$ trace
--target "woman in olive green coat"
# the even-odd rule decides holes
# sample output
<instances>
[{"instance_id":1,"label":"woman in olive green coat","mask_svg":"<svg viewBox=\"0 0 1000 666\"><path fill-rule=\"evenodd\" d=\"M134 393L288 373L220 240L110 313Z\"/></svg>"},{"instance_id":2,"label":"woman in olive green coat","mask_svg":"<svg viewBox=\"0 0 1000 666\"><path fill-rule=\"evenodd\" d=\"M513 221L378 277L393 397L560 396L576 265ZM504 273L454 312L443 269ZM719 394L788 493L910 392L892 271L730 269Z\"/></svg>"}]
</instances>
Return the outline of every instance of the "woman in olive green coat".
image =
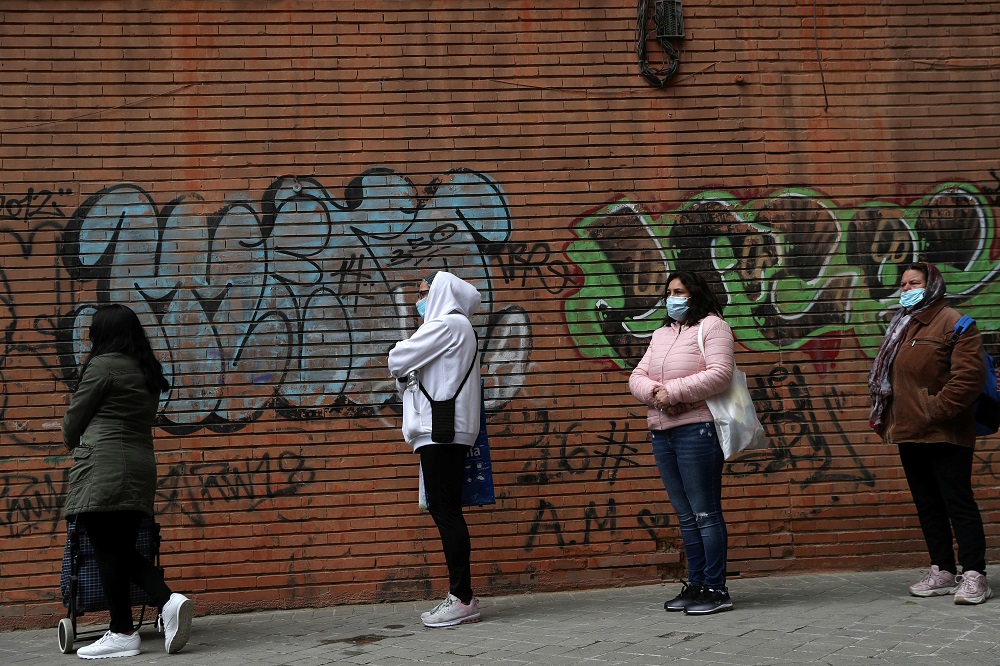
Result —
<instances>
[{"instance_id":1,"label":"woman in olive green coat","mask_svg":"<svg viewBox=\"0 0 1000 666\"><path fill-rule=\"evenodd\" d=\"M141 519L152 515L157 478L152 435L161 391L170 388L136 314L122 304L102 307L94 315L90 331L92 351L82 369L80 383L64 416L63 439L73 456L65 515L85 531L93 547L111 619L109 631L96 642L77 651L79 657L89 659L133 656L140 653L140 637L133 625L129 587L133 581L161 608L168 654L178 652L189 638L193 607L192 601L169 590L160 571L135 549Z\"/></svg>"}]
</instances>

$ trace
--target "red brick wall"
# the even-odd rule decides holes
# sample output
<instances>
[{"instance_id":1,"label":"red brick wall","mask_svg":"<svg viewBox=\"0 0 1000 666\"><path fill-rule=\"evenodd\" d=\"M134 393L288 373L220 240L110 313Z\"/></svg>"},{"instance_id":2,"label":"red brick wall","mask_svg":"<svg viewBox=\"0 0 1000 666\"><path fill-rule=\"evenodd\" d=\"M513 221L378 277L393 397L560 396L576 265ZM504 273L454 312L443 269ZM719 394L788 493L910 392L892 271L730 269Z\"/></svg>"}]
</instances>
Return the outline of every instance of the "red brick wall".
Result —
<instances>
[{"instance_id":1,"label":"red brick wall","mask_svg":"<svg viewBox=\"0 0 1000 666\"><path fill-rule=\"evenodd\" d=\"M628 369L663 313L658 302L667 270L690 266L706 272L722 295L771 445L730 464L725 476L732 570L747 573L923 566L923 545L895 453L868 430L865 377L895 290L896 266L919 256L938 262L960 307L995 341L998 188L996 42L1000 22L991 2L818 3L790 3L685 2L680 73L663 89L645 83L635 55L636 3L593 2L366 2L198 3L7 2L0 10L0 257L0 569L0 628L46 625L62 614L58 586L67 469L58 429L80 356L79 338L94 304L125 300L141 313L172 378L157 434L164 563L172 586L196 597L199 612L437 597L444 594L444 568L433 524L416 506L416 463L402 441L383 359L388 345L412 331L412 281L445 265L481 287L486 309L476 321L483 344L498 504L471 510L476 590L481 594L669 581L683 575L680 538L648 448L643 412L627 392ZM999 502L992 438L977 453L975 483L992 545Z\"/></svg>"}]
</instances>

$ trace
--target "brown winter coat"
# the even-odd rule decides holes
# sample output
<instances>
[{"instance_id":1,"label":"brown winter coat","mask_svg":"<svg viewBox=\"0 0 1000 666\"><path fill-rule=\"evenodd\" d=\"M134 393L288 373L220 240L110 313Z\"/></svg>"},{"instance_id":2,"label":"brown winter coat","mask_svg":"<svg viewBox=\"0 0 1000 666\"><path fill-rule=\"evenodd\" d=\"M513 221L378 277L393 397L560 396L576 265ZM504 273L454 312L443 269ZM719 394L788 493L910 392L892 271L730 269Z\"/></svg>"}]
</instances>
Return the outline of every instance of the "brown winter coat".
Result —
<instances>
[{"instance_id":1,"label":"brown winter coat","mask_svg":"<svg viewBox=\"0 0 1000 666\"><path fill-rule=\"evenodd\" d=\"M892 395L887 409L888 421L882 438L888 443L918 442L923 443L949 443L972 448L975 444L975 424L972 405L982 390L986 374L981 336L975 325L962 334L953 348L950 344L954 327L961 315L946 305L943 299L924 311L914 315L906 331L904 341L894 360L891 370Z\"/></svg>"}]
</instances>

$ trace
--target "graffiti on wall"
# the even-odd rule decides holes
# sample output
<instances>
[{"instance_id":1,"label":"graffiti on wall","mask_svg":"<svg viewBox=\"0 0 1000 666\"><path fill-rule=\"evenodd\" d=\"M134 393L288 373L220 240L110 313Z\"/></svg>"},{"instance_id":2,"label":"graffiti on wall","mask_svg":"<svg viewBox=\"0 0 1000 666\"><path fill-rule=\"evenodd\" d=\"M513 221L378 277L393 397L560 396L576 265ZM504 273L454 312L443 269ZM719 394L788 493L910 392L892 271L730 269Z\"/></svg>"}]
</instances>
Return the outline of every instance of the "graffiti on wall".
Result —
<instances>
[{"instance_id":1,"label":"graffiti on wall","mask_svg":"<svg viewBox=\"0 0 1000 666\"><path fill-rule=\"evenodd\" d=\"M16 391L6 382L5 371L13 356L22 353L34 356L42 367L51 369L55 364L55 317L39 314L30 310L35 298L26 299L28 315L18 305L18 288L37 289L39 282L39 253L49 262L49 257L37 251L42 240L61 232L66 223L65 205L59 198L74 194L71 188L29 188L23 193L0 192L0 242L3 246L3 260L0 264L0 426L22 445L35 446L31 436L22 437L21 432L29 429L22 415L6 415L7 400ZM33 336L37 339L27 342L24 338ZM63 296L58 293L54 296L58 302ZM38 344L39 335L44 342Z\"/></svg>"},{"instance_id":2,"label":"graffiti on wall","mask_svg":"<svg viewBox=\"0 0 1000 666\"><path fill-rule=\"evenodd\" d=\"M208 463L191 463L181 462L169 465L157 480L158 509L164 513L179 512L195 525L205 525L205 512L215 510L227 511L226 505L238 505L242 511L253 511L278 498L292 496L314 480L316 472L302 452L286 450L274 457L266 452L258 457ZM62 508L68 489L68 467L50 473L39 474L0 473L0 527L9 537L20 537L42 528L48 532L56 532L62 517Z\"/></svg>"},{"instance_id":3,"label":"graffiti on wall","mask_svg":"<svg viewBox=\"0 0 1000 666\"><path fill-rule=\"evenodd\" d=\"M602 534L601 540L616 542L622 529L643 528L660 546L661 530L670 525L670 518L654 504L642 507L634 517L619 515L614 487L621 474L643 466L637 458L641 447L648 438L645 429L637 433L632 430L634 422L642 417L631 412L631 420L609 421L606 430L587 441L577 432L579 423L571 423L562 428L550 420L548 412L540 411L524 417L544 425L524 446L530 453L520 472L515 477L516 485L546 485L568 481L584 481L596 488L605 488L607 495L590 499L584 507L559 507L543 497L539 498L522 547L529 552L539 545L554 545L561 548L592 545L598 533Z\"/></svg>"},{"instance_id":4,"label":"graffiti on wall","mask_svg":"<svg viewBox=\"0 0 1000 666\"><path fill-rule=\"evenodd\" d=\"M987 328L996 326L996 318L989 316L996 295L989 293L1000 268L993 215L987 196L969 183L946 183L907 205L874 201L850 210L841 209L811 189L784 190L744 204L729 192L713 191L699 194L674 211L655 218L624 198L575 221L572 231L578 237L568 245L567 254L583 274L584 287L565 300L565 316L578 349L584 357L610 360L625 370L637 364L653 331L666 322L665 279L671 270L693 270L704 274L719 297L739 343L754 351L772 351L801 348L809 343L853 335L867 354L873 355L885 330L885 316L896 303L902 266L921 259L939 266L953 302Z\"/></svg>"},{"instance_id":5,"label":"graffiti on wall","mask_svg":"<svg viewBox=\"0 0 1000 666\"><path fill-rule=\"evenodd\" d=\"M258 458L208 463L179 463L171 465L158 479L157 497L161 512L178 511L196 525L205 525L204 513L218 503L237 503L247 511L253 511L268 501L297 494L299 490L314 480L316 473L302 452L284 451L274 458L266 452Z\"/></svg>"},{"instance_id":6,"label":"graffiti on wall","mask_svg":"<svg viewBox=\"0 0 1000 666\"><path fill-rule=\"evenodd\" d=\"M313 178L281 177L271 183L258 204L245 197L233 197L221 208L208 206L199 195L180 196L160 208L140 186L129 184L112 185L94 194L74 213L66 230L62 259L71 276L92 295L66 315L65 366L76 367L85 355L85 328L96 307L111 302L129 303L146 325L172 384L162 406L161 425L170 432L183 433L204 427L223 432L237 430L271 408L291 419L332 411L367 417L397 406L394 383L388 376L384 361L389 348L417 327L413 293L416 281L435 270L449 270L478 287L484 303L474 322L480 332L489 409L496 412L518 392L523 383L532 341L529 317L522 306L496 304L490 264L496 262L506 283L538 277L549 292L558 293L570 284L566 263L541 242L530 247L508 243L513 224L501 186L485 175L462 169L451 171L420 193L408 179L386 168L372 168L352 181L338 200Z\"/></svg>"},{"instance_id":7,"label":"graffiti on wall","mask_svg":"<svg viewBox=\"0 0 1000 666\"><path fill-rule=\"evenodd\" d=\"M59 188L55 191L48 189L35 190L34 188L28 188L24 194L14 194L0 193L0 222L41 220L50 219L61 220L67 218L57 198L72 195L72 190L68 188Z\"/></svg>"},{"instance_id":8,"label":"graffiti on wall","mask_svg":"<svg viewBox=\"0 0 1000 666\"><path fill-rule=\"evenodd\" d=\"M776 366L765 376L754 376L751 391L757 413L769 437L769 446L766 450L749 451L741 454L728 463L730 472L739 477L759 473L765 475L787 471L801 473L800 483L804 488L816 483L845 481L858 483L870 487L874 486L875 477L838 421L838 415L844 412L846 401L836 385L810 388L800 366Z\"/></svg>"},{"instance_id":9,"label":"graffiti on wall","mask_svg":"<svg viewBox=\"0 0 1000 666\"><path fill-rule=\"evenodd\" d=\"M702 273L718 296L739 343L760 353L799 349L815 361L821 375L849 335L855 338L864 354L872 356L881 342L888 316L898 301L898 283L905 265L922 259L939 265L954 304L976 319L989 338L998 321L991 314L1000 262L991 201L1000 191L999 187L979 189L968 183L945 183L909 203L871 202L847 211L809 189L787 189L744 204L728 191L700 192L674 211L655 217L623 198L575 220L566 253L582 274L583 287L565 299L564 315L579 353L587 358L608 360L627 372L642 358L653 331L668 322L665 305L667 274L676 269ZM791 472L804 484L844 481L871 486L875 479L838 420L849 402L836 386L807 381L808 372L795 363L782 363L763 373L750 372L751 391L769 438L769 449L744 453L728 464L736 476Z\"/></svg>"},{"instance_id":10,"label":"graffiti on wall","mask_svg":"<svg viewBox=\"0 0 1000 666\"><path fill-rule=\"evenodd\" d=\"M544 243L513 243L511 215L501 187L486 175L455 169L419 191L408 179L388 169L372 168L353 180L338 199L314 179L284 175L272 182L258 202L242 194L214 207L197 195L179 196L161 207L138 185L123 183L100 189L66 219L52 190L5 198L0 218L32 229L4 228L28 259L35 232L60 230L60 257L79 299L47 321L32 322L62 355L45 367L76 367L86 353L85 327L96 306L112 302L128 302L144 320L173 384L164 401L160 424L170 432L236 431L271 409L289 420L339 414L372 416L398 408L384 365L386 351L418 324L412 308L414 282L434 270L449 269L477 286L483 295L483 311L475 320L482 341L490 412L496 415L524 387L533 334L525 307L498 303L497 280L519 289L531 283L554 296L565 295L566 322L582 356L612 361L625 371L641 357L651 332L665 321L664 290L668 270L711 266L710 276L742 345L762 352L822 346L850 333L869 354L882 338L883 316L895 301L900 265L920 258L937 262L964 312L985 314L998 264L990 202L1000 190L950 182L909 203L873 202L846 212L810 189L786 190L743 204L729 192L704 192L669 214L654 217L624 198L576 221L566 260ZM634 467L647 433L631 432L628 421L609 421L607 432L583 444L572 423L559 432L545 414L535 414L527 444L534 455L517 476L518 483L540 485L572 478L607 485L608 495L593 498L586 507L563 508L541 498L522 547L529 550L544 542L566 547L591 544L593 534L640 527L659 543L671 520L652 504L632 516L620 516L611 488L622 472ZM871 486L874 478L835 419L847 403L834 387L810 386L805 370L791 363L752 377L752 390L772 442L768 451L745 454L729 466L736 475L795 471L803 485L824 481L850 481ZM199 525L217 501L255 505L298 492L315 474L300 453L211 464L178 463L160 480L159 497ZM6 529L17 535L26 521L52 520L59 507L46 505L40 488L58 489L48 476L5 479ZM0 342L9 348L18 319L10 282L0 274L0 305L8 315Z\"/></svg>"},{"instance_id":11,"label":"graffiti on wall","mask_svg":"<svg viewBox=\"0 0 1000 666\"><path fill-rule=\"evenodd\" d=\"M496 289L504 284L558 295L575 284L570 264L546 243L511 243L512 219L501 187L488 176L459 168L447 173L419 191L407 178L384 168L372 168L352 180L338 200L315 179L284 176L275 179L258 200L234 194L222 205L211 205L195 193L160 204L138 184L118 183L97 191L67 216L61 198L73 192L67 188L31 188L24 194L0 196L0 230L8 244L0 272L0 306L4 315L0 337L0 401L27 388L23 383L7 384L2 373L13 353L18 366L42 367L58 385L69 386L88 349L86 330L91 315L102 303L127 302L140 316L173 384L162 402L160 425L175 435L206 429L218 432L236 432L269 410L286 419L322 418L335 415L377 418L400 411L394 383L387 375L384 358L393 343L408 336L419 324L414 307L416 281L437 270L450 270L479 288L484 303L473 321L480 333L488 411L498 413L523 387L532 346L531 323L523 306L498 303ZM159 479L158 498L198 525L219 501L251 508L298 493L316 474L300 451L213 463L177 462ZM2 527L15 537L57 522L65 485L58 473L38 476L7 474L0 489ZM54 311L22 315L36 282L10 280L4 270L38 266L38 257L56 257ZM3 427L10 440L30 448L59 447L46 435L59 425L4 418Z\"/></svg>"},{"instance_id":12,"label":"graffiti on wall","mask_svg":"<svg viewBox=\"0 0 1000 666\"><path fill-rule=\"evenodd\" d=\"M10 537L20 537L40 528L44 525L47 531L54 533L62 517L61 512L68 485L68 469L40 475L35 474L5 473L0 474L0 529Z\"/></svg>"}]
</instances>

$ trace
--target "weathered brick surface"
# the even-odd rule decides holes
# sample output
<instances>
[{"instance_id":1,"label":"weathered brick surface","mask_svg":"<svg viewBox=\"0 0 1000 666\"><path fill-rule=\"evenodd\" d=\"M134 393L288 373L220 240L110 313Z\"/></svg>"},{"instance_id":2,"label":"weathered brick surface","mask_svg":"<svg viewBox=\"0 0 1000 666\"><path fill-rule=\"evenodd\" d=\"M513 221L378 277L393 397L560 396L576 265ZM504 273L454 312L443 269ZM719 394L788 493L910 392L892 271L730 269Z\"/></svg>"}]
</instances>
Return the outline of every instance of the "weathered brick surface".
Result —
<instances>
[{"instance_id":1,"label":"weathered brick surface","mask_svg":"<svg viewBox=\"0 0 1000 666\"><path fill-rule=\"evenodd\" d=\"M996 352L998 166L997 14L993 2L880 2L797 3L686 2L680 73L662 90L642 80L635 54L635 6L606 0L500 3L278 2L248 10L241 2L141 3L6 2L0 9L0 532L0 628L45 625L61 614L58 586L67 469L58 428L72 388L88 306L122 300L139 310L173 380L157 430L163 558L172 586L196 594L199 612L436 597L444 593L444 568L433 523L416 508L416 463L399 436L400 417L386 377L384 352L416 325L409 308L414 280L445 265L478 284L486 300L480 317L498 504L471 510L475 584L480 594L636 583L684 575L681 540L649 450L643 411L626 391L628 370L659 320L664 276L675 266L705 270L719 287L771 446L730 463L724 477L733 571L746 574L922 565L924 547L898 459L868 430L866 376L898 278L895 266L921 255L942 265L959 308L975 317ZM993 557L1000 500L991 438L980 442L974 477Z\"/></svg>"}]
</instances>

